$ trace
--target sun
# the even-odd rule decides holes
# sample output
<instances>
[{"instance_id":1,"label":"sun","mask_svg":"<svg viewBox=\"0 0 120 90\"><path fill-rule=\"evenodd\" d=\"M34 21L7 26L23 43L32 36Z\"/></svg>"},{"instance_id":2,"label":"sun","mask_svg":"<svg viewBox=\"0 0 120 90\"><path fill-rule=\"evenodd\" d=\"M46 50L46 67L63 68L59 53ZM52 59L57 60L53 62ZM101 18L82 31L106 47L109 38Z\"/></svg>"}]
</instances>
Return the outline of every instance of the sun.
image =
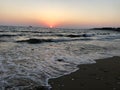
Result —
<instances>
[{"instance_id":1,"label":"sun","mask_svg":"<svg viewBox=\"0 0 120 90\"><path fill-rule=\"evenodd\" d=\"M48 26L51 28L53 28L53 25Z\"/></svg>"}]
</instances>

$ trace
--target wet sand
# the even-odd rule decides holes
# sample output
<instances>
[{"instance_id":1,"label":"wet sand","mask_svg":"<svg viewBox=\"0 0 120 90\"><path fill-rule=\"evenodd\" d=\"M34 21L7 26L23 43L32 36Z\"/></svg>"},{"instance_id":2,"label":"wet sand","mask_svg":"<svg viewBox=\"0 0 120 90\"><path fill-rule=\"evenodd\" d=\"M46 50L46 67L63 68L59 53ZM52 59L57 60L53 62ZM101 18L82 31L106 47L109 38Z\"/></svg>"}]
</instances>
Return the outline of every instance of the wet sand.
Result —
<instances>
[{"instance_id":1,"label":"wet sand","mask_svg":"<svg viewBox=\"0 0 120 90\"><path fill-rule=\"evenodd\" d=\"M58 78L49 80L49 84L53 87L52 88L51 90L120 90L120 57L114 57L110 58L98 60L95 60L98 62L94 64L80 65L79 67L80 69L79 70L75 72L70 74L71 75L66 75Z\"/></svg>"}]
</instances>

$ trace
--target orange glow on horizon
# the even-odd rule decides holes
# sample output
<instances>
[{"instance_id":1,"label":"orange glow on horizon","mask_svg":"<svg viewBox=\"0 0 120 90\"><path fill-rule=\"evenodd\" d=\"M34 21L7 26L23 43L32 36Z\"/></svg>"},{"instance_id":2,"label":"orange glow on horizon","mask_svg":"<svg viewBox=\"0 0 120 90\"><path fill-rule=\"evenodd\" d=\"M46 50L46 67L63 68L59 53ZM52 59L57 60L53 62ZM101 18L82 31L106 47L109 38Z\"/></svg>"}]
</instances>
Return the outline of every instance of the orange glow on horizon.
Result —
<instances>
[{"instance_id":1,"label":"orange glow on horizon","mask_svg":"<svg viewBox=\"0 0 120 90\"><path fill-rule=\"evenodd\" d=\"M51 25L48 27L53 28L53 26Z\"/></svg>"},{"instance_id":2,"label":"orange glow on horizon","mask_svg":"<svg viewBox=\"0 0 120 90\"><path fill-rule=\"evenodd\" d=\"M82 27L80 26L86 27L91 26L89 27L100 26L106 26L119 27L120 25L120 18L119 20L120 12L119 13L120 4L119 6L120 0L118 0L114 2L114 0L94 0L94 2L89 0L65 0L67 1L61 0L36 0L19 0L19 3L18 0L0 0L0 24L4 24L19 25L34 25L51 28L58 27Z\"/></svg>"},{"instance_id":3,"label":"orange glow on horizon","mask_svg":"<svg viewBox=\"0 0 120 90\"><path fill-rule=\"evenodd\" d=\"M53 28L59 25L59 23L57 22L52 22L48 20L45 21L39 20L40 24L42 23L42 25L46 27Z\"/></svg>"}]
</instances>

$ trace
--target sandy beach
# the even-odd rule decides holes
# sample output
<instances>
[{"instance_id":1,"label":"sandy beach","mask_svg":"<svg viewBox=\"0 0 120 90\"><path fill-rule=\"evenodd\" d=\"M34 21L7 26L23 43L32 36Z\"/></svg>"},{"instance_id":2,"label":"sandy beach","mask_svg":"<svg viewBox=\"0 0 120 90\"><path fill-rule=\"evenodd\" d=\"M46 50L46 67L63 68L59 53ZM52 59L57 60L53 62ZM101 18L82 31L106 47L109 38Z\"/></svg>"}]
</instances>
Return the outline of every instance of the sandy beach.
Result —
<instances>
[{"instance_id":1,"label":"sandy beach","mask_svg":"<svg viewBox=\"0 0 120 90\"><path fill-rule=\"evenodd\" d=\"M53 87L52 88L51 90L120 90L120 57L114 57L110 58L98 60L95 60L98 62L94 64L80 65L79 67L80 69L79 70L75 72L70 74L70 75L63 76L58 78L49 80L49 84Z\"/></svg>"}]
</instances>

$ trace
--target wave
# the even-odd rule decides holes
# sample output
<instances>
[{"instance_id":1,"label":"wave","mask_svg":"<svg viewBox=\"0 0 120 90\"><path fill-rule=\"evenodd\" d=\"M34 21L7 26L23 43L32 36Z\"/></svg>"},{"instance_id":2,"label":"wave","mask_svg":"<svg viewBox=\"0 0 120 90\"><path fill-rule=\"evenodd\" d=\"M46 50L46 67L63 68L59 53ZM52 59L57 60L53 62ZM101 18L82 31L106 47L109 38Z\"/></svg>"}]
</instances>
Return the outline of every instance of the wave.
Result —
<instances>
[{"instance_id":1,"label":"wave","mask_svg":"<svg viewBox=\"0 0 120 90\"><path fill-rule=\"evenodd\" d=\"M51 43L49 42L55 42L56 43L60 42L64 42L77 41L81 41L79 40L83 41L87 41L90 40L88 41L93 40L89 38L75 39L42 39L30 38L31 39L23 40L19 40L15 42L20 43L25 43L34 44L38 44L47 42Z\"/></svg>"},{"instance_id":2,"label":"wave","mask_svg":"<svg viewBox=\"0 0 120 90\"><path fill-rule=\"evenodd\" d=\"M0 34L0 38L3 37L13 37L18 35L12 35L6 34L2 34L1 36Z\"/></svg>"}]
</instances>

